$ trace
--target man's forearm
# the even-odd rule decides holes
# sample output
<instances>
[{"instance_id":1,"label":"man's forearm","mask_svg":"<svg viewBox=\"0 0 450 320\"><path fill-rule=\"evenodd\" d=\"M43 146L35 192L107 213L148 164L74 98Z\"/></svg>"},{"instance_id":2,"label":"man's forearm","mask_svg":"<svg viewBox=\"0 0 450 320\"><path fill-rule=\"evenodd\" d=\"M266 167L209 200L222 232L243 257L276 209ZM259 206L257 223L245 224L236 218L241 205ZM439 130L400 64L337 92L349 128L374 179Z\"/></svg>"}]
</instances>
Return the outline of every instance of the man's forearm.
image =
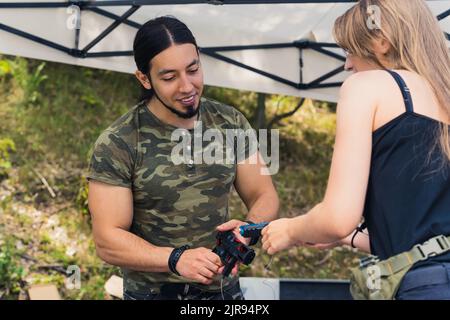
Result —
<instances>
[{"instance_id":1,"label":"man's forearm","mask_svg":"<svg viewBox=\"0 0 450 320\"><path fill-rule=\"evenodd\" d=\"M272 192L268 192L260 195L256 200L251 206L247 215L246 220L256 223L275 220L278 216L279 204L278 196Z\"/></svg>"},{"instance_id":2,"label":"man's forearm","mask_svg":"<svg viewBox=\"0 0 450 320\"><path fill-rule=\"evenodd\" d=\"M96 238L97 253L101 259L110 264L138 271L151 272L169 272L168 264L168 260L173 248L167 247L158 247L151 244L145 240L128 231L119 228L115 228L104 232Z\"/></svg>"}]
</instances>

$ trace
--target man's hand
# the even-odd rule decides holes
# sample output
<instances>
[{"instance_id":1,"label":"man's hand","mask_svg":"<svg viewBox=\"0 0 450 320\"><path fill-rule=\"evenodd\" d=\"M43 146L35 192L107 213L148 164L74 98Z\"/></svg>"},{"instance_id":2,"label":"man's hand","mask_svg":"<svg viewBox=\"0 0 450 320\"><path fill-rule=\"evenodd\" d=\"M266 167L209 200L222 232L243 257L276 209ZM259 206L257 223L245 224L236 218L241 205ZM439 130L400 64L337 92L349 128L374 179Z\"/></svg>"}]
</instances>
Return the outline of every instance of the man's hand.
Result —
<instances>
[{"instance_id":1,"label":"man's hand","mask_svg":"<svg viewBox=\"0 0 450 320\"><path fill-rule=\"evenodd\" d=\"M251 239L249 238L245 238L240 235L240 232L239 227L243 225L247 225L249 223L234 219L223 224L218 226L216 229L221 232L229 231L233 231L233 233L235 236L237 240L246 245L249 245ZM239 267L239 263L238 261L233 269L232 269L231 273L234 277L238 272ZM222 273L224 267L222 267L219 271L219 273Z\"/></svg>"},{"instance_id":2,"label":"man's hand","mask_svg":"<svg viewBox=\"0 0 450 320\"><path fill-rule=\"evenodd\" d=\"M209 249L201 247L203 248L189 249L183 252L176 266L178 273L185 278L207 285L211 284L213 277L220 273L219 270L224 268L219 256L214 253Z\"/></svg>"},{"instance_id":3,"label":"man's hand","mask_svg":"<svg viewBox=\"0 0 450 320\"><path fill-rule=\"evenodd\" d=\"M249 244L251 239L249 238L245 238L241 236L239 228L241 226L246 225L249 223L234 219L223 224L218 226L216 229L221 232L230 231L232 231L236 238L238 240L246 245L248 245Z\"/></svg>"}]
</instances>

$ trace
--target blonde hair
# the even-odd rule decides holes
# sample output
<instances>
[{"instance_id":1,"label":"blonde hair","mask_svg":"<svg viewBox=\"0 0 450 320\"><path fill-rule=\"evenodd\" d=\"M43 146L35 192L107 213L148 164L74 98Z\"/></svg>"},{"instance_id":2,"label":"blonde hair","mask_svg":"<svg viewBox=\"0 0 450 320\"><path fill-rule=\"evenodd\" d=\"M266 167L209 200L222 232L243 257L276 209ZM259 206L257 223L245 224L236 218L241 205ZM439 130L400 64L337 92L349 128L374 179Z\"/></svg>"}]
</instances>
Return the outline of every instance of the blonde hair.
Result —
<instances>
[{"instance_id":1,"label":"blonde hair","mask_svg":"<svg viewBox=\"0 0 450 320\"><path fill-rule=\"evenodd\" d=\"M354 55L378 66L383 69L387 68L413 71L427 80L431 86L439 102L450 118L450 53L444 34L439 25L438 21L429 8L424 0L360 0L359 2L336 20L333 32L336 43L345 50ZM450 148L449 127L446 123L441 123L436 143L441 149L446 158L450 161ZM390 48L385 57L390 66L383 65L372 51L373 40L385 38L390 44ZM380 21L370 20L374 17ZM374 14L374 8L379 15Z\"/></svg>"}]
</instances>

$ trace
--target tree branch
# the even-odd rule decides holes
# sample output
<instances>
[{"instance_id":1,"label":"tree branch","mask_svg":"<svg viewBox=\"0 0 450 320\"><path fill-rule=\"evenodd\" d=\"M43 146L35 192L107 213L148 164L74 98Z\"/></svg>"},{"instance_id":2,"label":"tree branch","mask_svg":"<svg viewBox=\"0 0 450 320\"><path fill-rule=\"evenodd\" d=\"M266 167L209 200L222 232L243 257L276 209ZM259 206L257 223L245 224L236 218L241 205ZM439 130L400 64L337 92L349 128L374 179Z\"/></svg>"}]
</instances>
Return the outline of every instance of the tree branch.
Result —
<instances>
[{"instance_id":1,"label":"tree branch","mask_svg":"<svg viewBox=\"0 0 450 320\"><path fill-rule=\"evenodd\" d=\"M273 126L283 119L291 116L295 114L303 105L305 101L305 98L301 98L301 100L299 101L294 109L288 112L277 115L269 122L268 127L269 131Z\"/></svg>"}]
</instances>

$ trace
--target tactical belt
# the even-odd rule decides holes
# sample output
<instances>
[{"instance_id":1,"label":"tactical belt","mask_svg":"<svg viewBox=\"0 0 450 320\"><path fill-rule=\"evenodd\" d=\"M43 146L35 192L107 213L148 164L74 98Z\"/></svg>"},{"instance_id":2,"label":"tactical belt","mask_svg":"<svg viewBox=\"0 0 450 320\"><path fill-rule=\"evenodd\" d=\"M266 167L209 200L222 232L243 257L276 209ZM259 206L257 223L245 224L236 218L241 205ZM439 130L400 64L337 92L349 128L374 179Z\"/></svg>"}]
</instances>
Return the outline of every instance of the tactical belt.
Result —
<instances>
[{"instance_id":1,"label":"tactical belt","mask_svg":"<svg viewBox=\"0 0 450 320\"><path fill-rule=\"evenodd\" d=\"M424 261L431 257L443 254L444 253L450 251L450 236L439 235L430 239L422 244L415 245L411 250L394 256L386 260L381 261L375 256L371 256L360 261L360 268L363 268L372 265L376 263L378 267L380 267L381 276L387 276L395 273L409 266L411 266L420 261Z\"/></svg>"},{"instance_id":2,"label":"tactical belt","mask_svg":"<svg viewBox=\"0 0 450 320\"><path fill-rule=\"evenodd\" d=\"M417 262L426 260L431 257L443 254L444 253L450 251L450 236L439 235L430 239L422 244L415 245L411 250L396 255L381 261L375 256L370 256L360 261L360 266L355 268L351 268L351 274L350 291L354 299L385 300L395 299L398 290L403 278L413 266Z\"/></svg>"}]
</instances>

